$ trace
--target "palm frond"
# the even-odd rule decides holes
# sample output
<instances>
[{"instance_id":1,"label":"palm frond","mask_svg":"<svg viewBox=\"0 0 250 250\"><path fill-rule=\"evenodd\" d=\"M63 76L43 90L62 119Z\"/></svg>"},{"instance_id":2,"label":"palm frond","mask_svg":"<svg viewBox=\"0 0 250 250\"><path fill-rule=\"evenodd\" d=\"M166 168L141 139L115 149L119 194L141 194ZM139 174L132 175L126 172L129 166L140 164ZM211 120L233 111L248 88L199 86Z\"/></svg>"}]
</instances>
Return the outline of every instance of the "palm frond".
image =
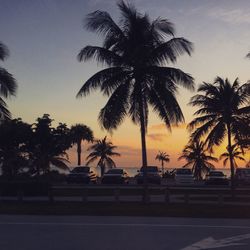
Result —
<instances>
[{"instance_id":1,"label":"palm frond","mask_svg":"<svg viewBox=\"0 0 250 250\"><path fill-rule=\"evenodd\" d=\"M99 114L98 120L102 127L108 130L112 130L117 128L122 122L127 114L127 110L129 105L128 101L129 95L129 85L125 83L126 84L121 84L113 93L110 97L107 103L104 108L102 108Z\"/></svg>"},{"instance_id":2,"label":"palm frond","mask_svg":"<svg viewBox=\"0 0 250 250\"><path fill-rule=\"evenodd\" d=\"M0 42L0 60L4 61L9 55L9 51L7 47L7 46Z\"/></svg>"},{"instance_id":3,"label":"palm frond","mask_svg":"<svg viewBox=\"0 0 250 250\"><path fill-rule=\"evenodd\" d=\"M11 114L9 110L8 111L8 107L5 101L0 97L0 121L1 119L1 118L5 120L10 120L11 118Z\"/></svg>"},{"instance_id":4,"label":"palm frond","mask_svg":"<svg viewBox=\"0 0 250 250\"><path fill-rule=\"evenodd\" d=\"M14 96L16 94L17 86L16 80L15 80L13 76L4 69L2 68L0 68L0 95L1 95L6 98L8 98L10 96Z\"/></svg>"},{"instance_id":5,"label":"palm frond","mask_svg":"<svg viewBox=\"0 0 250 250\"><path fill-rule=\"evenodd\" d=\"M149 58L150 61L155 64L161 65L165 63L165 62L170 63L168 62L175 63L177 60L178 56L182 55L182 54L186 53L190 56L193 50L193 46L192 43L187 40L183 38L173 38L168 41L164 43L161 44L153 50Z\"/></svg>"},{"instance_id":6,"label":"palm frond","mask_svg":"<svg viewBox=\"0 0 250 250\"><path fill-rule=\"evenodd\" d=\"M77 95L77 97L80 97L85 96L89 94L91 90L95 90L99 88L101 89L104 82L107 82L114 77L116 77L122 75L123 77L123 68L119 67L109 67L111 68L107 68L100 71L95 74L86 81L79 91ZM111 81L111 82L106 88L107 90L105 91L108 91L118 85L117 82L118 81Z\"/></svg>"},{"instance_id":7,"label":"palm frond","mask_svg":"<svg viewBox=\"0 0 250 250\"><path fill-rule=\"evenodd\" d=\"M121 61L121 57L117 54L105 48L96 46L86 46L79 52L78 56L78 60L81 61L86 61L91 59L95 59L98 63L99 62L103 64L111 65L116 66L114 65L119 65L119 62L123 62Z\"/></svg>"}]
</instances>

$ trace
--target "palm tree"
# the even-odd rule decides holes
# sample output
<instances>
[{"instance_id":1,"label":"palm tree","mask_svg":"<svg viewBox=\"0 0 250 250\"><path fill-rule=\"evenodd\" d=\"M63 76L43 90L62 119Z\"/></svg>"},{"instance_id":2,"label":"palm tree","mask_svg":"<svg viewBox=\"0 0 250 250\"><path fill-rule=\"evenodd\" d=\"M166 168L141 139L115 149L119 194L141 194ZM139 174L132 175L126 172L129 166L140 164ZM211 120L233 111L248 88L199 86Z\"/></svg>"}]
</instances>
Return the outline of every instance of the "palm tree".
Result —
<instances>
[{"instance_id":1,"label":"palm tree","mask_svg":"<svg viewBox=\"0 0 250 250\"><path fill-rule=\"evenodd\" d=\"M170 161L170 156L165 152L158 151L160 152L156 155L155 159L160 161L161 162L162 170L162 175L164 172L164 162L166 162L166 163Z\"/></svg>"},{"instance_id":2,"label":"palm tree","mask_svg":"<svg viewBox=\"0 0 250 250\"><path fill-rule=\"evenodd\" d=\"M101 177L104 174L106 167L111 168L115 168L116 166L115 162L113 161L111 157L116 156L120 156L120 154L113 151L118 147L114 146L113 146L112 142L107 141L106 135L103 140L96 140L95 142L88 150L92 151L87 157L86 159L88 160L86 164L88 165L93 162L97 160L98 160L97 166L99 166L101 170Z\"/></svg>"},{"instance_id":3,"label":"palm tree","mask_svg":"<svg viewBox=\"0 0 250 250\"><path fill-rule=\"evenodd\" d=\"M232 147L232 154L234 167L236 168L238 167L237 162L236 160L240 160L245 162L245 159L240 155L244 155L244 152L238 144L234 144ZM221 160L224 159L223 161L223 165L226 166L228 161L230 161L230 156L228 152L224 152L226 153L221 154L219 159Z\"/></svg>"},{"instance_id":4,"label":"palm tree","mask_svg":"<svg viewBox=\"0 0 250 250\"><path fill-rule=\"evenodd\" d=\"M202 180L202 176L203 176L208 173L210 169L214 169L216 167L209 161L213 161L217 162L217 158L213 157L212 156L207 154L208 150L204 142L200 141L196 141L190 140L188 144L185 147L182 152L182 155L177 159L179 160L184 159L188 162L182 167L191 167L194 175L196 179L201 180Z\"/></svg>"},{"instance_id":5,"label":"palm tree","mask_svg":"<svg viewBox=\"0 0 250 250\"><path fill-rule=\"evenodd\" d=\"M224 79L217 77L213 84L207 83L204 82L197 90L202 94L198 94L191 98L190 105L197 106L200 108L195 112L196 117L188 126L191 131L196 130L192 133L191 137L195 140L199 139L207 135L205 142L208 143L209 149L215 145L220 145L226 136L228 145L227 148L230 163L232 187L233 189L234 171L234 165L232 149L233 141L244 127L246 127L245 117L249 115L250 109L249 103L250 97L250 83L247 83L240 86L238 79L237 79L231 84L228 79Z\"/></svg>"},{"instance_id":6,"label":"palm tree","mask_svg":"<svg viewBox=\"0 0 250 250\"><path fill-rule=\"evenodd\" d=\"M7 105L3 98L9 98L10 96L14 96L16 93L17 86L16 81L13 77L8 71L1 67L0 68L0 120L3 119L9 119L11 118L11 114L9 110L8 109ZM2 43L0 41L0 60L3 61L9 56L9 52L7 47Z\"/></svg>"},{"instance_id":7,"label":"palm tree","mask_svg":"<svg viewBox=\"0 0 250 250\"><path fill-rule=\"evenodd\" d=\"M117 4L122 15L118 25L107 12L98 10L88 15L86 19L86 28L104 36L103 47L95 46L87 46L82 49L78 56L79 61L86 61L90 59L94 59L107 67L95 74L87 80L78 92L77 97L82 97L87 95L93 90L100 89L103 94L109 98L106 104L101 110L99 114L99 121L102 127L109 131L117 128L124 120L127 115L131 117L132 121L140 126L142 151L142 165L147 167L146 137L149 105L165 123L167 128L171 129L171 124L177 124L184 121L184 117L177 101L176 96L178 85L181 85L189 89L193 89L194 82L192 77L179 69L172 67L165 67L166 63L175 63L178 56L186 53L190 55L192 51L192 44L187 40L183 38L178 38L174 36L175 32L173 24L166 19L159 17L151 22L149 15L140 13L131 5L122 1ZM165 39L170 37L170 41Z\"/></svg>"},{"instance_id":8,"label":"palm tree","mask_svg":"<svg viewBox=\"0 0 250 250\"><path fill-rule=\"evenodd\" d=\"M77 146L77 150L78 166L82 165L81 164L81 155L82 149L81 144L83 141L92 142L94 138L93 133L93 131L87 126L83 124L77 124L71 127L71 136L73 144L76 144Z\"/></svg>"}]
</instances>

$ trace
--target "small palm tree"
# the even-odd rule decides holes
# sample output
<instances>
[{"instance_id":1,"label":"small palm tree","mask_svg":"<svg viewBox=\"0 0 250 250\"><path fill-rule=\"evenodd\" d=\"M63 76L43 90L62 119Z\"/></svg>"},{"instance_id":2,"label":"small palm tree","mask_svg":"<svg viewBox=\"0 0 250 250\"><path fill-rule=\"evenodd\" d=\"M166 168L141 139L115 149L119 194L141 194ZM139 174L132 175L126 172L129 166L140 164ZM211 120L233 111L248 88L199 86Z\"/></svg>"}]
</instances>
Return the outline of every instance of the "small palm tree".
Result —
<instances>
[{"instance_id":1,"label":"small palm tree","mask_svg":"<svg viewBox=\"0 0 250 250\"><path fill-rule=\"evenodd\" d=\"M191 167L195 178L200 181L204 175L208 173L210 169L214 169L216 167L209 161L213 161L218 162L217 158L213 157L212 156L207 154L208 150L204 142L194 141L191 140L185 147L182 152L182 155L177 159L179 160L184 159L188 162L182 167Z\"/></svg>"},{"instance_id":2,"label":"small palm tree","mask_svg":"<svg viewBox=\"0 0 250 250\"><path fill-rule=\"evenodd\" d=\"M194 140L198 140L207 135L205 142L208 143L209 149L215 145L220 145L223 141L226 136L228 145L227 149L229 156L231 175L231 184L233 189L234 175L235 170L233 158L232 147L233 143L246 125L245 119L249 115L250 109L249 103L250 99L250 84L249 82L240 86L238 79L237 79L231 84L228 79L224 79L217 77L213 84L208 83L204 83L197 89L200 93L191 98L191 105L200 107L195 113L196 117L189 125L188 128L192 131L194 131L190 137Z\"/></svg>"},{"instance_id":3,"label":"small palm tree","mask_svg":"<svg viewBox=\"0 0 250 250\"><path fill-rule=\"evenodd\" d=\"M106 135L103 140L96 140L95 142L88 150L92 151L87 157L86 159L88 160L86 164L88 165L93 162L97 160L98 160L97 166L99 166L101 170L101 177L104 174L106 167L111 168L115 168L116 166L115 162L113 161L111 157L116 156L120 156L120 154L114 151L117 147L112 144L112 142L107 141Z\"/></svg>"},{"instance_id":4,"label":"small palm tree","mask_svg":"<svg viewBox=\"0 0 250 250\"><path fill-rule=\"evenodd\" d=\"M237 159L238 160L246 162L245 161L244 157L241 156L244 155L244 152L238 144L234 144L232 147L232 154L234 166L237 168L238 167L237 163ZM228 162L229 160L230 162L230 156L228 152L224 152L226 153L221 154L219 159L221 160L224 159L223 161L223 165L226 166Z\"/></svg>"},{"instance_id":5,"label":"small palm tree","mask_svg":"<svg viewBox=\"0 0 250 250\"><path fill-rule=\"evenodd\" d=\"M77 146L77 152L78 166L82 165L81 164L81 155L82 149L81 145L83 141L92 142L94 138L93 133L93 131L87 126L83 124L77 124L72 126L70 131L71 133L71 137L73 144L76 144Z\"/></svg>"},{"instance_id":6,"label":"small palm tree","mask_svg":"<svg viewBox=\"0 0 250 250\"><path fill-rule=\"evenodd\" d=\"M9 98L10 96L14 96L16 93L17 86L16 81L13 77L8 71L1 67L0 68L0 120L3 119L9 119L11 118L11 114L9 110L8 109L7 105L3 98ZM4 44L0 42L0 60L3 61L8 57L9 53L8 49Z\"/></svg>"},{"instance_id":7,"label":"small palm tree","mask_svg":"<svg viewBox=\"0 0 250 250\"><path fill-rule=\"evenodd\" d=\"M82 97L87 95L93 90L100 89L103 94L109 97L107 103L101 110L99 116L99 121L102 127L110 131L117 128L124 120L127 115L131 117L132 121L140 126L142 151L142 165L147 166L146 136L148 120L149 106L151 106L156 113L165 123L166 127L170 129L172 124L177 124L184 121L184 117L176 98L178 84L192 90L194 85L193 78L188 74L177 68L165 66L168 63L175 63L180 55L185 54L191 55L192 49L192 45L187 39L175 37L175 32L173 24L166 19L160 17L154 20L150 20L149 15L138 12L133 6L121 0L118 4L121 14L120 21L118 25L107 12L101 11L96 11L88 15L86 21L86 28L104 36L103 46L86 46L79 52L78 59L82 61L94 59L107 67L95 74L87 80L78 92L77 97Z\"/></svg>"},{"instance_id":8,"label":"small palm tree","mask_svg":"<svg viewBox=\"0 0 250 250\"><path fill-rule=\"evenodd\" d=\"M168 163L170 160L170 156L165 152L164 152L158 151L160 152L156 155L155 159L160 161L161 162L162 170L162 175L164 172L164 162Z\"/></svg>"}]
</instances>

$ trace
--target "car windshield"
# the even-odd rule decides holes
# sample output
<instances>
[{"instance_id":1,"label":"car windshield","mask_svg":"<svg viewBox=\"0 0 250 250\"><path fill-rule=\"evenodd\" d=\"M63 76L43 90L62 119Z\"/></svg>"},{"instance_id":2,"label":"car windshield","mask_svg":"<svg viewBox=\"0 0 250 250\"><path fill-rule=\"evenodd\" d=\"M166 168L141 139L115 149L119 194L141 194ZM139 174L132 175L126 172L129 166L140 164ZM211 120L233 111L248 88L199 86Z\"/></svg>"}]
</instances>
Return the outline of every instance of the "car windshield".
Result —
<instances>
[{"instance_id":1,"label":"car windshield","mask_svg":"<svg viewBox=\"0 0 250 250\"><path fill-rule=\"evenodd\" d=\"M108 170L107 173L108 174L123 174L123 170L121 169L110 169L112 170Z\"/></svg>"},{"instance_id":2,"label":"car windshield","mask_svg":"<svg viewBox=\"0 0 250 250\"><path fill-rule=\"evenodd\" d=\"M211 176L224 176L223 172L217 171L213 171L208 174Z\"/></svg>"},{"instance_id":3,"label":"car windshield","mask_svg":"<svg viewBox=\"0 0 250 250\"><path fill-rule=\"evenodd\" d=\"M236 174L250 175L250 169L236 169Z\"/></svg>"},{"instance_id":4,"label":"car windshield","mask_svg":"<svg viewBox=\"0 0 250 250\"><path fill-rule=\"evenodd\" d=\"M88 173L90 170L90 168L88 167L76 167L70 172L73 173Z\"/></svg>"},{"instance_id":5,"label":"car windshield","mask_svg":"<svg viewBox=\"0 0 250 250\"><path fill-rule=\"evenodd\" d=\"M176 172L176 174L182 174L187 175L191 175L192 173L191 169L177 169Z\"/></svg>"},{"instance_id":6,"label":"car windshield","mask_svg":"<svg viewBox=\"0 0 250 250\"><path fill-rule=\"evenodd\" d=\"M148 172L158 172L158 167L154 166L150 166L146 167L141 167L140 171L143 172L146 170L145 168L147 168L147 173Z\"/></svg>"}]
</instances>

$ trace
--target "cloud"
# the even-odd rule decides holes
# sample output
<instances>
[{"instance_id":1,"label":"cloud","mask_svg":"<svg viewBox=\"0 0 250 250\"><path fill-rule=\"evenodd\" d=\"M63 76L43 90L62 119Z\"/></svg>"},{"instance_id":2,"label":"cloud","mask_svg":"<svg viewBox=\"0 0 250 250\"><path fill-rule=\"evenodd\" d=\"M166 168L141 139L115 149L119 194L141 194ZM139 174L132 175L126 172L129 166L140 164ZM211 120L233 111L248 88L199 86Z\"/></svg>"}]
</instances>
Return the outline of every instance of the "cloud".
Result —
<instances>
[{"instance_id":1,"label":"cloud","mask_svg":"<svg viewBox=\"0 0 250 250\"><path fill-rule=\"evenodd\" d=\"M155 141L163 141L163 140L166 136L166 134L162 133L150 133L152 134L148 134L147 137L152 140Z\"/></svg>"},{"instance_id":2,"label":"cloud","mask_svg":"<svg viewBox=\"0 0 250 250\"><path fill-rule=\"evenodd\" d=\"M149 129L150 131L167 130L167 128L165 124L161 123L160 124L156 124L149 127ZM187 124L185 123L181 123L183 124L179 124L177 127L176 125L172 126L172 129L184 129L182 128L186 129Z\"/></svg>"},{"instance_id":3,"label":"cloud","mask_svg":"<svg viewBox=\"0 0 250 250\"><path fill-rule=\"evenodd\" d=\"M237 24L242 24L244 23L249 24L250 22L250 8L244 9L239 8L235 9L214 8L208 11L208 16L212 18L221 20L228 23Z\"/></svg>"}]
</instances>

